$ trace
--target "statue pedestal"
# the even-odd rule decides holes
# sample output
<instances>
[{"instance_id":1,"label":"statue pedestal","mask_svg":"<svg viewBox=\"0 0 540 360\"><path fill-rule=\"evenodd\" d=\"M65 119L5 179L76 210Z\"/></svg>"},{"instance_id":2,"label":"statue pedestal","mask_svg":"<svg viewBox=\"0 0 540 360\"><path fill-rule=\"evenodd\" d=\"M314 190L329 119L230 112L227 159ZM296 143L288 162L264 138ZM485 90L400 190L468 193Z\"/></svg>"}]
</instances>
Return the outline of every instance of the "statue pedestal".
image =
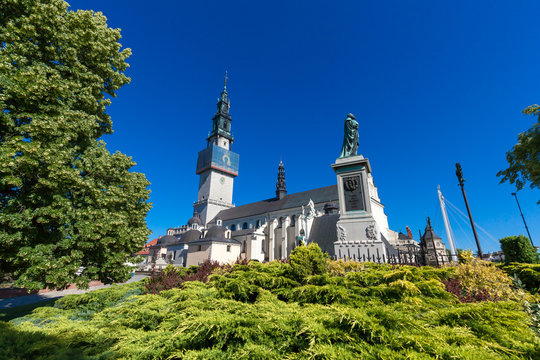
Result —
<instances>
[{"instance_id":1,"label":"statue pedestal","mask_svg":"<svg viewBox=\"0 0 540 360\"><path fill-rule=\"evenodd\" d=\"M370 190L368 184L368 176L371 172L369 160L360 155L337 159L335 163L331 165L337 176L340 217L337 226L338 239L334 244L335 253L338 258L347 258L358 261L386 262L388 258L387 249L372 213Z\"/></svg>"}]
</instances>

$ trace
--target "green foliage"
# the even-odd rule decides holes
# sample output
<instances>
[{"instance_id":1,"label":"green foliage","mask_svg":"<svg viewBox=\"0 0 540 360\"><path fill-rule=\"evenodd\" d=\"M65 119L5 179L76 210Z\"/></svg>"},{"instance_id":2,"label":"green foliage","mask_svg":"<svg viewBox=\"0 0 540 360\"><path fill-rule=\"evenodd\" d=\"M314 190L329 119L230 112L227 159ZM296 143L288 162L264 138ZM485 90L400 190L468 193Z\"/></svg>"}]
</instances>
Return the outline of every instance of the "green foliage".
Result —
<instances>
[{"instance_id":1,"label":"green foliage","mask_svg":"<svg viewBox=\"0 0 540 360\"><path fill-rule=\"evenodd\" d=\"M458 249L457 250L458 259L459 263L467 263L471 262L474 258L473 250L466 249L468 250Z\"/></svg>"},{"instance_id":2,"label":"green foliage","mask_svg":"<svg viewBox=\"0 0 540 360\"><path fill-rule=\"evenodd\" d=\"M525 264L512 262L508 264L503 264L499 267L510 276L516 276L523 284L528 291L532 293L538 293L540 290L540 264Z\"/></svg>"},{"instance_id":3,"label":"green foliage","mask_svg":"<svg viewBox=\"0 0 540 360\"><path fill-rule=\"evenodd\" d=\"M538 254L535 248L533 247L528 238L522 235L517 236L511 236L503 238L499 240L501 244L501 248L504 253L505 257L505 263L517 262L524 263L538 263Z\"/></svg>"},{"instance_id":4,"label":"green foliage","mask_svg":"<svg viewBox=\"0 0 540 360\"><path fill-rule=\"evenodd\" d=\"M515 184L517 190L521 190L526 184L530 184L531 189L540 187L540 106L535 104L530 106L523 110L523 114L531 115L537 117L537 122L528 130L518 135L518 143L506 154L506 158L509 164L508 168L497 173L497 176L502 177L501 183L508 181L512 184Z\"/></svg>"},{"instance_id":5,"label":"green foliage","mask_svg":"<svg viewBox=\"0 0 540 360\"><path fill-rule=\"evenodd\" d=\"M328 260L328 270L331 275L344 275L348 272L355 271L361 271L364 267L364 263L352 261L344 261L345 260L341 259L336 260Z\"/></svg>"},{"instance_id":6,"label":"green foliage","mask_svg":"<svg viewBox=\"0 0 540 360\"><path fill-rule=\"evenodd\" d=\"M530 328L540 337L540 303L536 303L530 304L529 302L525 301L524 300L524 304L525 310L528 314L530 316L531 322Z\"/></svg>"},{"instance_id":7,"label":"green foliage","mask_svg":"<svg viewBox=\"0 0 540 360\"><path fill-rule=\"evenodd\" d=\"M53 308L38 308L30 315L0 325L0 347L7 358L44 358L219 359L432 359L531 359L540 357L540 339L530 327L538 309L531 305L529 316L517 300L463 304L445 291L441 281L453 276L456 269L383 265L366 263L362 268L342 274L314 274L303 277L303 285L294 279L290 264L275 262L265 264L251 262L246 265L235 265L226 272L214 273L206 284L198 281L184 282L182 287L164 291L157 294L133 295L133 290L142 293L144 284L132 284L69 297ZM83 317L77 315L92 305L94 311L91 315Z\"/></svg>"},{"instance_id":8,"label":"green foliage","mask_svg":"<svg viewBox=\"0 0 540 360\"><path fill-rule=\"evenodd\" d=\"M452 279L458 280L462 293L455 295L466 297L469 295L475 297L486 292L487 298L480 298L477 300L490 300L488 299L505 300L515 298L515 294L512 288L512 280L508 275L492 263L476 259L466 263L459 264L456 268L454 275Z\"/></svg>"},{"instance_id":9,"label":"green foliage","mask_svg":"<svg viewBox=\"0 0 540 360\"><path fill-rule=\"evenodd\" d=\"M292 252L289 259L292 277L299 281L303 281L307 276L324 274L328 272L327 256L325 255L317 244L313 243L306 246L300 246L295 248Z\"/></svg>"},{"instance_id":10,"label":"green foliage","mask_svg":"<svg viewBox=\"0 0 540 360\"><path fill-rule=\"evenodd\" d=\"M149 184L143 174L129 171L135 164L131 158L119 152L110 154L100 137L112 133L112 122L106 111L117 91L130 80L124 73L128 66L129 49L121 49L119 29L108 28L104 15L90 11L68 11L68 4L60 0L3 0L0 9L0 145L0 272L11 273L16 280L16 285L32 289L64 287L71 282L85 288L91 279L109 283L127 280L130 270L123 265L145 242L149 233L144 220L148 211ZM80 277L75 274L79 267L86 267Z\"/></svg>"}]
</instances>

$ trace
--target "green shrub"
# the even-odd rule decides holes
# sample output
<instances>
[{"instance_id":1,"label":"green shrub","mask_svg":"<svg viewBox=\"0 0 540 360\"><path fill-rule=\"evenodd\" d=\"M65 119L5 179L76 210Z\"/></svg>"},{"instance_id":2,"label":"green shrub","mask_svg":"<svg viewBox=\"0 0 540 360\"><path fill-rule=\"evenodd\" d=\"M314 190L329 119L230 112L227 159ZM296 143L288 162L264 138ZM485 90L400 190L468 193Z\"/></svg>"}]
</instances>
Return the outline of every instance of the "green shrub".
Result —
<instances>
[{"instance_id":1,"label":"green shrub","mask_svg":"<svg viewBox=\"0 0 540 360\"><path fill-rule=\"evenodd\" d=\"M504 253L505 257L505 263L517 262L522 263L538 263L539 255L536 250L532 245L529 239L522 235L517 236L511 236L500 239L501 248Z\"/></svg>"},{"instance_id":2,"label":"green shrub","mask_svg":"<svg viewBox=\"0 0 540 360\"><path fill-rule=\"evenodd\" d=\"M519 301L486 302L466 304L459 303L451 294L443 290L441 281L453 276L456 269L365 264L362 268L334 275L330 273L310 274L302 277L302 285L293 275L290 264L276 262L265 264L253 262L246 265L235 265L225 272L212 274L207 283L196 281L185 282L181 287L150 294L125 296L131 291L142 286L137 284L107 289L95 295L91 293L71 297L62 306L35 309L31 314L0 325L0 358L17 359L111 359L115 358L136 359L309 359L456 359L534 359L540 357L540 338L529 328L532 318L538 318L539 308L533 304L528 309L530 318ZM102 304L94 307L92 316L74 317L76 313L88 308L92 304Z\"/></svg>"},{"instance_id":3,"label":"green shrub","mask_svg":"<svg viewBox=\"0 0 540 360\"><path fill-rule=\"evenodd\" d=\"M469 292L473 292L484 289L491 295L496 298L505 300L515 297L512 288L512 281L507 275L492 263L474 259L471 263L460 264L456 267L455 278L459 279L465 291Z\"/></svg>"},{"instance_id":4,"label":"green shrub","mask_svg":"<svg viewBox=\"0 0 540 360\"><path fill-rule=\"evenodd\" d=\"M514 263L504 264L500 266L503 271L509 275L512 276L516 275L522 282L527 290L533 293L538 293L540 289L540 264L528 264L518 263L512 262Z\"/></svg>"},{"instance_id":5,"label":"green shrub","mask_svg":"<svg viewBox=\"0 0 540 360\"><path fill-rule=\"evenodd\" d=\"M299 281L303 281L308 275L319 275L328 273L328 259L317 244L313 243L308 245L296 247L292 252L289 259L292 277Z\"/></svg>"}]
</instances>

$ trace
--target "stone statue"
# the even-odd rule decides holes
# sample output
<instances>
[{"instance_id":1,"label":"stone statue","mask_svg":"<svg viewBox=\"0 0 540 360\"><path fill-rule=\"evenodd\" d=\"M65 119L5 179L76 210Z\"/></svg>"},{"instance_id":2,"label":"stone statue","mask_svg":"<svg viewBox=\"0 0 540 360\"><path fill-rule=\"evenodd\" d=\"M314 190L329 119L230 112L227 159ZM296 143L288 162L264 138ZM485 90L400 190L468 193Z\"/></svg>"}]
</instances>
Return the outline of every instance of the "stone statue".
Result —
<instances>
[{"instance_id":1,"label":"stone statue","mask_svg":"<svg viewBox=\"0 0 540 360\"><path fill-rule=\"evenodd\" d=\"M355 119L354 114L348 114L346 120L345 119L344 138L341 153L339 158L344 158L357 155L357 152L359 144L358 127L358 123Z\"/></svg>"}]
</instances>

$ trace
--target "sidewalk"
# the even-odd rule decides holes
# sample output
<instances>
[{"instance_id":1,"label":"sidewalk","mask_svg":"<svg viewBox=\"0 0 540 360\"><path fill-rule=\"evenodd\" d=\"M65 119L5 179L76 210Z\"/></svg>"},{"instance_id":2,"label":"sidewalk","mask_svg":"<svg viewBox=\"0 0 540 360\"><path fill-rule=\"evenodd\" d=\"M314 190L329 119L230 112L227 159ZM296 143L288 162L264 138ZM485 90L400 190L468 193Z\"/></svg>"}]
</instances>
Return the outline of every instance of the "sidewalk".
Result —
<instances>
[{"instance_id":1,"label":"sidewalk","mask_svg":"<svg viewBox=\"0 0 540 360\"><path fill-rule=\"evenodd\" d=\"M31 304L47 300L60 298L67 295L76 294L81 294L98 289L110 287L112 285L99 285L97 286L92 286L85 290L79 289L68 289L60 291L51 291L34 294L23 296L8 298L0 299L0 309L6 309L24 305ZM138 281L149 276L145 275L135 275L126 282L127 283Z\"/></svg>"}]
</instances>

